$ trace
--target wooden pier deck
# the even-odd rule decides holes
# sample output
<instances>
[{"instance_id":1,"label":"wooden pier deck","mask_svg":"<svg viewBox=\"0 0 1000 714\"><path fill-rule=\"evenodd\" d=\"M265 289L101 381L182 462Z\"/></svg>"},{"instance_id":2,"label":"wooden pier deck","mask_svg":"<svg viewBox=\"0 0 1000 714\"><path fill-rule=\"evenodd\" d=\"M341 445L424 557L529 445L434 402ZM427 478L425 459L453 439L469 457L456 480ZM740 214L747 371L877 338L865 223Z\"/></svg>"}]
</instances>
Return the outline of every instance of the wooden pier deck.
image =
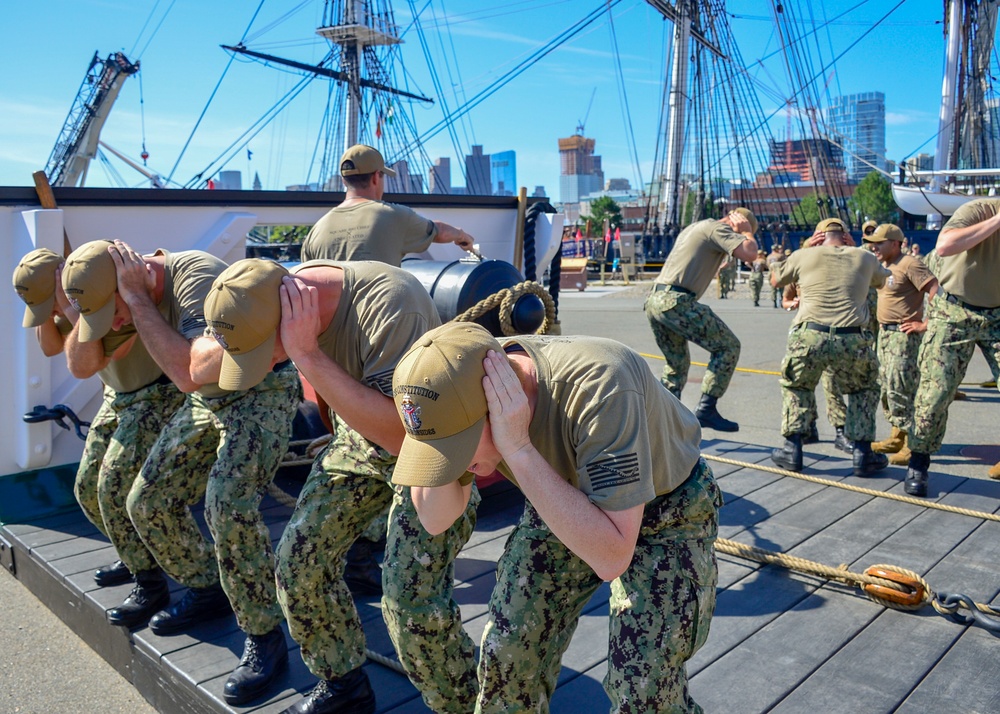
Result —
<instances>
[{"instance_id":1,"label":"wooden pier deck","mask_svg":"<svg viewBox=\"0 0 1000 714\"><path fill-rule=\"evenodd\" d=\"M691 687L696 700L709 712L794 712L805 711L1000 712L1000 660L995 655L997 638L980 628L959 625L926 608L916 614L887 610L845 586L720 554L718 604L709 640L690 662ZM859 571L874 563L894 564L923 573L933 588L966 592L981 602L997 597L997 563L1000 559L1000 523L927 509L757 470L710 461L726 497L720 521L720 537ZM131 585L100 589L93 585L92 570L114 558L110 544L80 515L72 513L33 523L5 526L3 536L10 542L17 578L125 677L160 711L181 713L278 712L309 690L314 682L289 637L290 667L271 696L244 708L229 708L221 699L222 686L241 655L243 637L231 616L179 635L159 638L144 627L130 633L105 623L104 612L125 597ZM485 489L477 531L457 562L457 595L468 632L478 642L494 577L495 562L523 501L518 491L503 483ZM608 711L601 681L606 669L607 589L595 594L566 655L551 712L564 714ZM379 712L411 713L428 711L403 675L371 661L366 666L377 692ZM997 509L993 483L975 479L941 476L932 482L938 501L990 513ZM902 493L902 469L892 468L877 478L854 479L848 460L807 450L807 472L824 478ZM358 601L371 651L395 658L375 598ZM704 452L744 462L769 464L766 448L734 441L704 441ZM262 509L276 540L291 510L268 497Z\"/></svg>"},{"instance_id":2,"label":"wooden pier deck","mask_svg":"<svg viewBox=\"0 0 1000 714\"><path fill-rule=\"evenodd\" d=\"M888 610L846 586L720 554L718 602L709 639L688 665L694 698L710 713L811 712L1000 713L1000 662L997 638L982 628L957 624L926 607L915 614ZM938 511L779 475L752 466L769 464L769 449L780 444L780 391L775 378L792 314L766 307L754 309L748 299L717 300L710 294L703 299L730 325L743 344L739 369L719 407L741 424L740 433L724 436L706 429L702 449L707 456L725 456L748 466L710 462L726 497L720 518L720 537L856 571L884 562L921 573L935 590L966 593L976 601L997 604L1000 585L1000 522ZM271 696L244 708L230 709L221 700L222 685L241 655L243 638L231 616L175 637L156 637L144 627L130 633L106 624L104 611L124 599L130 585L98 590L92 582L93 569L114 559L112 548L77 511L43 520L4 527L0 533L11 547L0 547L0 562L14 562L17 578L119 672L159 711L175 714L281 711L314 685L289 637L290 667ZM995 514L1000 506L1000 484L985 478L985 469L1000 458L996 428L997 390L972 387L967 401L952 404L944 448L932 461L929 500ZM523 500L517 490L502 482L485 490L476 532L457 562L457 595L469 634L478 643L498 557ZM642 310L643 287L621 289L591 285L583 292L563 293L560 309L563 334L597 334L617 338L646 355L655 374L663 365ZM610 709L601 684L606 669L607 586L596 594L571 643L551 709L554 714L597 714ZM831 448L832 427L820 416L821 443L806 447L806 473L836 481L901 494L904 468L893 467L870 479L853 478L847 457ZM379 711L412 714L427 711L413 687L399 673L371 661L366 667L377 691ZM370 650L393 657L376 599L359 601ZM267 497L263 509L274 539L279 536L290 510ZM694 365L683 402L694 406L706 354L693 348ZM982 360L975 357L966 384L990 379ZM879 416L880 437L889 430ZM285 491L297 486L281 477Z\"/></svg>"}]
</instances>

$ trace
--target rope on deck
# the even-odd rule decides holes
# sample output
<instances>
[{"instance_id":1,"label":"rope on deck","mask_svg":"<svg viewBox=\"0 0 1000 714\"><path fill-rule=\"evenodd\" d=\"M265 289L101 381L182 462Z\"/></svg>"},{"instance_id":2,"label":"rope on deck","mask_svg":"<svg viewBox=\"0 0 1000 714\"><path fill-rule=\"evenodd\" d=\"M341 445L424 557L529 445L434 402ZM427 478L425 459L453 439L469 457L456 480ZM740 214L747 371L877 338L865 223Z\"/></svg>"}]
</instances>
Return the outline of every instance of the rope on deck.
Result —
<instances>
[{"instance_id":1,"label":"rope on deck","mask_svg":"<svg viewBox=\"0 0 1000 714\"><path fill-rule=\"evenodd\" d=\"M1000 514L991 513L958 507L924 499L901 495L868 488L861 487L821 478L766 465L751 463L709 454L701 454L705 459L736 466L754 469L791 477L825 486L829 486L877 497L884 498L919 506L987 520L1000 521Z\"/></svg>"},{"instance_id":2,"label":"rope on deck","mask_svg":"<svg viewBox=\"0 0 1000 714\"><path fill-rule=\"evenodd\" d=\"M905 611L916 611L930 604L939 614L949 617L962 625L976 622L994 634L1000 634L1000 618L1000 612L987 604L975 602L967 596L959 594L936 593L922 576L913 571L889 564L879 564L871 566L863 573L851 572L845 563L836 568L798 557L766 550L727 539L718 538L715 546L717 551L764 564L777 565L799 572L859 587L869 599L885 607ZM960 609L970 610L970 615L961 614Z\"/></svg>"}]
</instances>

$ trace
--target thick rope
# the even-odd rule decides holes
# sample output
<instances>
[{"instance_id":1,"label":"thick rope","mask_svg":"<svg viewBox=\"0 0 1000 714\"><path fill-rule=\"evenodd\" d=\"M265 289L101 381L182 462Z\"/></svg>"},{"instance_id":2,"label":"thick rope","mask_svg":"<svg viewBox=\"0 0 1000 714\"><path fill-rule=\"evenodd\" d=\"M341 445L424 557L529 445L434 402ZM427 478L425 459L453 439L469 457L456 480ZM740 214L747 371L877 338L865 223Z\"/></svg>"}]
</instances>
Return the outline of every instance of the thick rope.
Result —
<instances>
[{"instance_id":1,"label":"thick rope","mask_svg":"<svg viewBox=\"0 0 1000 714\"><path fill-rule=\"evenodd\" d=\"M990 513L952 506L924 499L905 496L879 490L861 487L769 466L751 463L709 454L701 454L706 459L736 466L754 469L791 477L825 486L831 486L872 496L889 499L914 505L987 520L1000 521L1000 514Z\"/></svg>"},{"instance_id":2,"label":"thick rope","mask_svg":"<svg viewBox=\"0 0 1000 714\"><path fill-rule=\"evenodd\" d=\"M539 297L545 307L545 317L536 334L547 334L550 328L555 322L555 307L551 297L540 284L533 281L525 281L515 285L510 288L506 288L486 298L453 319L457 322L471 322L499 306L499 315L502 332L507 336L513 336L517 333L512 323L512 312L519 298L527 294L533 294Z\"/></svg>"}]
</instances>

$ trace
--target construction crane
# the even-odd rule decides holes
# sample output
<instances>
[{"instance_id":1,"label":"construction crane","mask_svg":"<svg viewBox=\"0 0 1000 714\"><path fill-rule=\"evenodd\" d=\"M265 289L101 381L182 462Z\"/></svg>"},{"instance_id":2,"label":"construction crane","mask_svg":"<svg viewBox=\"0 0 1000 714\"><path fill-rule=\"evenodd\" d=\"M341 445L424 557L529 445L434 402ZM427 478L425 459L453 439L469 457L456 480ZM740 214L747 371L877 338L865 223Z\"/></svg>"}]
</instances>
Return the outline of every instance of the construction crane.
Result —
<instances>
[{"instance_id":1,"label":"construction crane","mask_svg":"<svg viewBox=\"0 0 1000 714\"><path fill-rule=\"evenodd\" d=\"M139 71L139 62L131 63L122 52L114 52L103 61L96 51L60 134L46 165L45 172L51 186L84 186L90 161L96 157L101 131L125 79Z\"/></svg>"},{"instance_id":2,"label":"construction crane","mask_svg":"<svg viewBox=\"0 0 1000 714\"><path fill-rule=\"evenodd\" d=\"M576 134L582 136L584 135L586 121L589 115L596 92L597 87L595 86L589 101L587 109L582 120L578 120L578 124L576 130Z\"/></svg>"}]
</instances>

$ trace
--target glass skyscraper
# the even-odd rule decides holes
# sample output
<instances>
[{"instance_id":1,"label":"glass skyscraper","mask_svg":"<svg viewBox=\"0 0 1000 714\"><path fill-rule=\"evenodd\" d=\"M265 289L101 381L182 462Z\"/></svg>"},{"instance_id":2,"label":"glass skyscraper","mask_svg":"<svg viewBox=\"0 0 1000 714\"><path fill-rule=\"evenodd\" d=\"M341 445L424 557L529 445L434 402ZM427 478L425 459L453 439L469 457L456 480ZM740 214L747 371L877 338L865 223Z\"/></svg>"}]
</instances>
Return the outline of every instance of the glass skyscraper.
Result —
<instances>
[{"instance_id":1,"label":"glass skyscraper","mask_svg":"<svg viewBox=\"0 0 1000 714\"><path fill-rule=\"evenodd\" d=\"M516 152L511 150L491 154L490 163L492 188L495 196L515 196L518 190L516 180Z\"/></svg>"},{"instance_id":2,"label":"glass skyscraper","mask_svg":"<svg viewBox=\"0 0 1000 714\"><path fill-rule=\"evenodd\" d=\"M827 119L832 130L832 139L843 147L848 182L857 183L876 168L887 170L885 139L885 100L883 92L866 92L834 98L827 112Z\"/></svg>"}]
</instances>

